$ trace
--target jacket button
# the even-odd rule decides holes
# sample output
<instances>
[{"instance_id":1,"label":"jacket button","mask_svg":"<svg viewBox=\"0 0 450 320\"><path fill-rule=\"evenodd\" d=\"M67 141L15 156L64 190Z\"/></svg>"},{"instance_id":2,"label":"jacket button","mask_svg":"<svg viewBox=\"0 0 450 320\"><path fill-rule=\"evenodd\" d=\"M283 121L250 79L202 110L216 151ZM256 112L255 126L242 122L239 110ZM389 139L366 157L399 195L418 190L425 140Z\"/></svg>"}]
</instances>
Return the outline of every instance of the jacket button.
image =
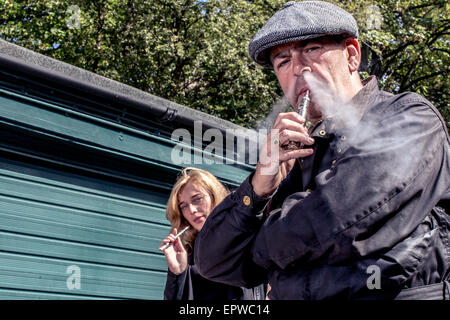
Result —
<instances>
[{"instance_id":1,"label":"jacket button","mask_svg":"<svg viewBox=\"0 0 450 320\"><path fill-rule=\"evenodd\" d=\"M340 149L339 147L337 150L338 153L341 153L342 151L341 147Z\"/></svg>"},{"instance_id":2,"label":"jacket button","mask_svg":"<svg viewBox=\"0 0 450 320\"><path fill-rule=\"evenodd\" d=\"M321 130L317 133L321 136L325 136L326 132L325 130Z\"/></svg>"},{"instance_id":3,"label":"jacket button","mask_svg":"<svg viewBox=\"0 0 450 320\"><path fill-rule=\"evenodd\" d=\"M244 196L243 199L243 203L247 206L249 206L251 204L251 200L249 196Z\"/></svg>"}]
</instances>

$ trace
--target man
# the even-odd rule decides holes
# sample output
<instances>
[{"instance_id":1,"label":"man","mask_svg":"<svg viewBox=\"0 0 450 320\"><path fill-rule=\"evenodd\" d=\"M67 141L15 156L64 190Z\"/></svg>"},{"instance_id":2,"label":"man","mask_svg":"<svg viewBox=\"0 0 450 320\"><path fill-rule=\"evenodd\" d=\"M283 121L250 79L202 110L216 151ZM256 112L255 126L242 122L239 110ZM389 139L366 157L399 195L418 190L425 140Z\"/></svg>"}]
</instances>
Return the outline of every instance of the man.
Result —
<instances>
[{"instance_id":1,"label":"man","mask_svg":"<svg viewBox=\"0 0 450 320\"><path fill-rule=\"evenodd\" d=\"M319 1L287 2L251 40L249 47L250 57L260 65L273 68L287 99L296 110L307 90L311 93L311 101L306 118L311 125L304 126L306 119L294 112L280 113L262 151L256 170L211 213L196 241L196 263L201 274L212 280L249 287L267 281L271 284L270 299L448 299L450 294L450 217L441 207L448 206L450 195L450 163L449 138L445 123L435 107L423 97L413 93L395 95L379 90L374 76L361 82L358 72L361 56L356 22L349 13L329 3ZM300 142L303 148L295 150L282 147L291 141Z\"/></svg>"}]
</instances>

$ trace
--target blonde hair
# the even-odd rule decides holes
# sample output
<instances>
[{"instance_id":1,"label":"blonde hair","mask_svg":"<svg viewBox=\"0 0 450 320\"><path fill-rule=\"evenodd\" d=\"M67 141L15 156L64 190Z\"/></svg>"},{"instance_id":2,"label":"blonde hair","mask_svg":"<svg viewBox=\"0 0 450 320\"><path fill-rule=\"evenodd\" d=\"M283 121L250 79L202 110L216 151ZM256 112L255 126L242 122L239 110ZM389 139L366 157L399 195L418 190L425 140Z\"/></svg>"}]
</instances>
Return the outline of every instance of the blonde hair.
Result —
<instances>
[{"instance_id":1,"label":"blonde hair","mask_svg":"<svg viewBox=\"0 0 450 320\"><path fill-rule=\"evenodd\" d=\"M193 183L202 188L210 195L212 202L212 209L220 203L229 193L228 189L213 175L205 170L189 167L182 170L177 180L172 189L166 208L166 218L171 224L172 228L177 228L178 232L185 227L190 225L181 212L179 205L179 195L186 184L190 182ZM182 234L181 239L183 243L191 247L193 241L194 241L198 231L192 227Z\"/></svg>"}]
</instances>

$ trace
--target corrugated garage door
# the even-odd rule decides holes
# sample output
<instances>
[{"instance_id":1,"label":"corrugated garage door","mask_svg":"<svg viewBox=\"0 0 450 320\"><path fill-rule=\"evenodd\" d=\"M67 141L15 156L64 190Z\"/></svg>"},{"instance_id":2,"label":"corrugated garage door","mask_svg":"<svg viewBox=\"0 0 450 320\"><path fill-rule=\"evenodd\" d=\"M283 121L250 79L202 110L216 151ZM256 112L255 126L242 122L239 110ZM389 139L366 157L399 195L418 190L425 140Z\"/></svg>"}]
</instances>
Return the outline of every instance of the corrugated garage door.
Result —
<instances>
[{"instance_id":1,"label":"corrugated garage door","mask_svg":"<svg viewBox=\"0 0 450 320\"><path fill-rule=\"evenodd\" d=\"M167 232L167 223L164 219L164 205L167 199L165 194L151 193L112 183L50 170L40 167L2 160L0 170L0 269L0 299L23 298L85 298L90 297L160 299L163 286L164 271L166 266L163 256L157 252L158 245Z\"/></svg>"},{"instance_id":2,"label":"corrugated garage door","mask_svg":"<svg viewBox=\"0 0 450 320\"><path fill-rule=\"evenodd\" d=\"M46 101L40 101L19 92L0 88L0 299L67 299L107 298L162 299L167 267L164 257L158 249L161 240L170 230L164 215L165 206L171 185L179 168L170 164L170 151L175 143L169 139L114 123ZM206 168L223 180L236 184L247 176L250 168L214 164Z\"/></svg>"}]
</instances>

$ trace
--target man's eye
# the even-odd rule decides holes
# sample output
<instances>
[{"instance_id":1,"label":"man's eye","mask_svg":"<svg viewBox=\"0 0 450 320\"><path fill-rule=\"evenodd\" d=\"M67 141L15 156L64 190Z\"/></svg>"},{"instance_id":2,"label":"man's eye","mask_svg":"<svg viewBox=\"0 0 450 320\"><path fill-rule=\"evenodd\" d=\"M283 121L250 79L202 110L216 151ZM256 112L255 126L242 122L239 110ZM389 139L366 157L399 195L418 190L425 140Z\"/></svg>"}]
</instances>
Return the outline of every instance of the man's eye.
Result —
<instances>
[{"instance_id":1,"label":"man's eye","mask_svg":"<svg viewBox=\"0 0 450 320\"><path fill-rule=\"evenodd\" d=\"M321 48L318 46L314 46L312 47L307 48L306 47L305 52L308 53L312 52L319 49Z\"/></svg>"},{"instance_id":2,"label":"man's eye","mask_svg":"<svg viewBox=\"0 0 450 320\"><path fill-rule=\"evenodd\" d=\"M288 59L284 59L286 60L282 60L277 66L279 68L280 68L286 65L289 61Z\"/></svg>"}]
</instances>

